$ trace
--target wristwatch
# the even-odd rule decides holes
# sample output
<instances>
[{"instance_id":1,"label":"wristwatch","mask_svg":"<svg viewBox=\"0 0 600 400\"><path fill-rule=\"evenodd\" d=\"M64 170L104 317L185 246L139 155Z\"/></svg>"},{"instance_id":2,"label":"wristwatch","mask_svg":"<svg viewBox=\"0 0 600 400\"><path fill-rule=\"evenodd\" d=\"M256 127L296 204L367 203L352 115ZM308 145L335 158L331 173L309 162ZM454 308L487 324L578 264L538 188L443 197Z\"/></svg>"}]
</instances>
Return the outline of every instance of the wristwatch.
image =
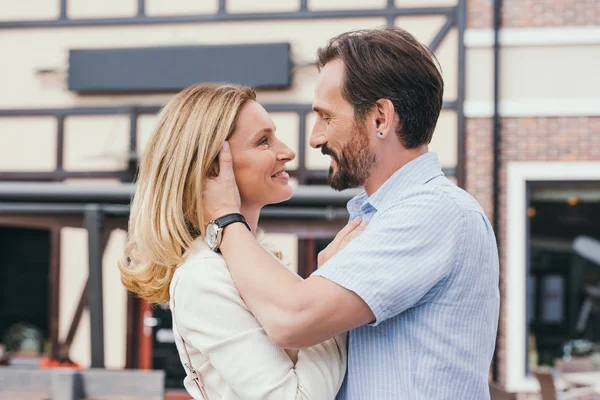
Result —
<instances>
[{"instance_id":1,"label":"wristwatch","mask_svg":"<svg viewBox=\"0 0 600 400\"><path fill-rule=\"evenodd\" d=\"M240 222L244 224L248 228L249 232L251 229L248 223L242 214L236 213L227 214L209 222L206 229L206 242L210 249L216 252L218 252L221 244L223 231L225 227L233 223Z\"/></svg>"}]
</instances>

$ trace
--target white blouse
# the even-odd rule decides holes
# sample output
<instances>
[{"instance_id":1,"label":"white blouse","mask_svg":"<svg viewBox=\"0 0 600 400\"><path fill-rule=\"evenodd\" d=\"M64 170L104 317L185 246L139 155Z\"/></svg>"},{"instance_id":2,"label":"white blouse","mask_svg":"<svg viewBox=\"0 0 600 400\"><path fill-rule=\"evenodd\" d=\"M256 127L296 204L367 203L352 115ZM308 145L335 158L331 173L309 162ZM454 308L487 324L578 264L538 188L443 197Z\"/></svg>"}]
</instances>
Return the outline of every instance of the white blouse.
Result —
<instances>
[{"instance_id":1,"label":"white blouse","mask_svg":"<svg viewBox=\"0 0 600 400\"><path fill-rule=\"evenodd\" d=\"M323 400L333 399L341 386L346 370L346 336L342 335L306 349L295 351L281 349L271 341L258 321L248 309L237 290L222 256L210 250L203 240L199 238L193 244L184 261L176 270L170 286L170 307L173 318L173 331L181 361L184 366L191 363L191 368L185 367L188 374L184 381L185 388L194 399L203 399L202 390L209 400L256 399L300 399ZM196 370L198 379L194 380Z\"/></svg>"}]
</instances>

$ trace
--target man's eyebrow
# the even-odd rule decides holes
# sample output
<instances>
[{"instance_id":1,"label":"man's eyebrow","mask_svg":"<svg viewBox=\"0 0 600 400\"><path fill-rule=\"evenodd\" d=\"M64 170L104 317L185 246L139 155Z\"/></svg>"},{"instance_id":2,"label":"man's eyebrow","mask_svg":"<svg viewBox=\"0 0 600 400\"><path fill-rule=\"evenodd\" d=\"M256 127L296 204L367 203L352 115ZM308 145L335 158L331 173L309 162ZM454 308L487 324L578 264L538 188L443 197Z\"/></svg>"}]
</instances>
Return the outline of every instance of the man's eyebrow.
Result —
<instances>
[{"instance_id":1,"label":"man's eyebrow","mask_svg":"<svg viewBox=\"0 0 600 400\"><path fill-rule=\"evenodd\" d=\"M329 114L330 112L318 106L314 106L313 105L312 110L317 113L322 113Z\"/></svg>"}]
</instances>

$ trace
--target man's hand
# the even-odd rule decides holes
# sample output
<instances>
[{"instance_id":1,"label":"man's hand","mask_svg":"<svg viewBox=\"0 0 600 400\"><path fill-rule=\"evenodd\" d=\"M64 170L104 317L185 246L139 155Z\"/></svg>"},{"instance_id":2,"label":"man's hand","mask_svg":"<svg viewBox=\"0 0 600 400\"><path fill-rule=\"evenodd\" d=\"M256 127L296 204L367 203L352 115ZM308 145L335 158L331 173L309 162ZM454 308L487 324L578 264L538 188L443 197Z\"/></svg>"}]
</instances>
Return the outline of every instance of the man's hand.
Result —
<instances>
[{"instance_id":1,"label":"man's hand","mask_svg":"<svg viewBox=\"0 0 600 400\"><path fill-rule=\"evenodd\" d=\"M205 177L203 187L203 205L205 218L208 218L207 222L215 219L230 213L239 213L241 204L240 196L233 171L232 158L229 143L225 141L218 157L219 163L219 174L215 177Z\"/></svg>"},{"instance_id":2,"label":"man's hand","mask_svg":"<svg viewBox=\"0 0 600 400\"><path fill-rule=\"evenodd\" d=\"M367 225L366 221L362 221L360 217L358 217L351 221L339 232L328 246L318 254L318 267L320 267L331 258L340 251L353 240L365 230Z\"/></svg>"}]
</instances>

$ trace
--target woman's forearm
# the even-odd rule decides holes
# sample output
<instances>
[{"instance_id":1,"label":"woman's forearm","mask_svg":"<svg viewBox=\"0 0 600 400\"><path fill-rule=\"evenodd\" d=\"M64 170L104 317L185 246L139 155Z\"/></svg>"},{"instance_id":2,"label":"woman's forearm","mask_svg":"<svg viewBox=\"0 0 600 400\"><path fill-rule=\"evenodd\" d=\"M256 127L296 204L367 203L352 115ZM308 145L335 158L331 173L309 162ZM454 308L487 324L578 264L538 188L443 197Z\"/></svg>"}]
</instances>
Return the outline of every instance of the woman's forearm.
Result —
<instances>
[{"instance_id":1,"label":"woman's forearm","mask_svg":"<svg viewBox=\"0 0 600 400\"><path fill-rule=\"evenodd\" d=\"M235 284L248 307L259 321L273 341L279 344L285 340L293 316L299 316L302 310L305 294L302 286L303 280L297 275L286 268L266 250L242 224L232 224L225 229L223 238L220 248Z\"/></svg>"}]
</instances>

